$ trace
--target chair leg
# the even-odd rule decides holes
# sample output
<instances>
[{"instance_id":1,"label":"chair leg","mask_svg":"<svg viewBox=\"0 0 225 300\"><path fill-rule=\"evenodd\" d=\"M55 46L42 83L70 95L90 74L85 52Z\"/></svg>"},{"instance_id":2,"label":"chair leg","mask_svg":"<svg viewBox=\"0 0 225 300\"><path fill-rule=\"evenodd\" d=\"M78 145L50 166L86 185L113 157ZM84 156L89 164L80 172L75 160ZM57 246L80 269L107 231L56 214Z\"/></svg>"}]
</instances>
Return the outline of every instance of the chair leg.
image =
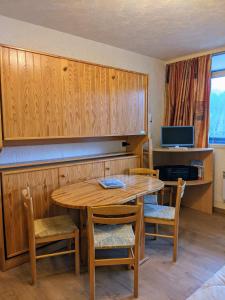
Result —
<instances>
[{"instance_id":1,"label":"chair leg","mask_svg":"<svg viewBox=\"0 0 225 300\"><path fill-rule=\"evenodd\" d=\"M75 234L75 246L74 244L75 250L75 271L76 275L79 275L80 273L80 262L79 247L79 231L76 231Z\"/></svg>"},{"instance_id":2,"label":"chair leg","mask_svg":"<svg viewBox=\"0 0 225 300\"><path fill-rule=\"evenodd\" d=\"M158 234L158 224L154 224L154 234ZM157 238L157 236L155 236L154 235L153 240L156 240Z\"/></svg>"},{"instance_id":3,"label":"chair leg","mask_svg":"<svg viewBox=\"0 0 225 300\"><path fill-rule=\"evenodd\" d=\"M139 254L137 253L135 253L134 271L134 297L137 298L138 298L139 290L139 260L138 258Z\"/></svg>"},{"instance_id":4,"label":"chair leg","mask_svg":"<svg viewBox=\"0 0 225 300\"><path fill-rule=\"evenodd\" d=\"M174 230L174 238L173 253L173 262L176 262L177 258L178 246L178 225L175 225Z\"/></svg>"},{"instance_id":5,"label":"chair leg","mask_svg":"<svg viewBox=\"0 0 225 300\"><path fill-rule=\"evenodd\" d=\"M128 248L128 257L131 258L132 256L132 252L131 248ZM132 265L128 265L128 269L131 270L132 269Z\"/></svg>"},{"instance_id":6,"label":"chair leg","mask_svg":"<svg viewBox=\"0 0 225 300\"><path fill-rule=\"evenodd\" d=\"M32 243L30 246L30 251L29 249L30 255L30 259L31 273L32 279L31 283L33 286L36 282L37 277L36 273L37 275L36 268L36 248L35 243Z\"/></svg>"},{"instance_id":7,"label":"chair leg","mask_svg":"<svg viewBox=\"0 0 225 300\"><path fill-rule=\"evenodd\" d=\"M68 240L67 241L67 249L70 250L71 250L72 244L72 240L70 239Z\"/></svg>"},{"instance_id":8,"label":"chair leg","mask_svg":"<svg viewBox=\"0 0 225 300\"><path fill-rule=\"evenodd\" d=\"M169 198L169 206L172 206L173 202L172 204L173 200L173 188L171 185L170 189Z\"/></svg>"},{"instance_id":9,"label":"chair leg","mask_svg":"<svg viewBox=\"0 0 225 300\"><path fill-rule=\"evenodd\" d=\"M89 256L89 300L95 300L95 272L94 257L94 253L90 253L93 251L90 251Z\"/></svg>"},{"instance_id":10,"label":"chair leg","mask_svg":"<svg viewBox=\"0 0 225 300\"><path fill-rule=\"evenodd\" d=\"M164 205L164 189L160 190L160 193L159 193L161 197L160 196L161 200L161 205Z\"/></svg>"}]
</instances>

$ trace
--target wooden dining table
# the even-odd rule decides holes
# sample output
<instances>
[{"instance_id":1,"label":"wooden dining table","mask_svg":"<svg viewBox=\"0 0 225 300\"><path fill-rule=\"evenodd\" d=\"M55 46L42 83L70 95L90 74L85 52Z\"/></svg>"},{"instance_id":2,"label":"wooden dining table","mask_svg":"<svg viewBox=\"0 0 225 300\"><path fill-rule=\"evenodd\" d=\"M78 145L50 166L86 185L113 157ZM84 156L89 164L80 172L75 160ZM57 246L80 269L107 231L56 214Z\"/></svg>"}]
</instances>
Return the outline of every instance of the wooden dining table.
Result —
<instances>
[{"instance_id":1,"label":"wooden dining table","mask_svg":"<svg viewBox=\"0 0 225 300\"><path fill-rule=\"evenodd\" d=\"M149 194L154 193L160 190L164 187L164 184L161 180L147 176L139 175L114 175L105 177L103 178L115 178L119 179L125 183L125 187L114 189L104 189L99 183L100 178L93 179L64 186L54 191L51 196L53 202L57 205L67 208L74 209L78 209L80 213L80 224L81 252L81 260L84 264L87 259L87 234L86 230L87 216L87 206L96 206L115 205L127 203L133 200L137 203L143 204L143 196ZM145 260L145 253L144 255L145 247L144 222L142 222L142 230L140 248L140 259Z\"/></svg>"}]
</instances>

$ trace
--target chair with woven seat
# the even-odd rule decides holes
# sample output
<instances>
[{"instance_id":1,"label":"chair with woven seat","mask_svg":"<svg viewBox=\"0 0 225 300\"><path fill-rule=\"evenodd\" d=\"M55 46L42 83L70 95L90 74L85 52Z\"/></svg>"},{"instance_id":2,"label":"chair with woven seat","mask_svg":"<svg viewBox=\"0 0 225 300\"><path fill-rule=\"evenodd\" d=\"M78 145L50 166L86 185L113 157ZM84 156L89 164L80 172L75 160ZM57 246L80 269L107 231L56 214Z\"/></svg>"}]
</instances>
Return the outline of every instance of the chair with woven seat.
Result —
<instances>
[{"instance_id":1,"label":"chair with woven seat","mask_svg":"<svg viewBox=\"0 0 225 300\"><path fill-rule=\"evenodd\" d=\"M181 200L183 196L186 183L186 182L179 178L178 181L177 186L176 201L176 205L175 207L159 205L154 205L148 204L144 206L144 222L147 223L161 225L165 225L172 226L174 231L172 235L161 234L157 233L151 233L145 232L146 237L147 236L160 237L173 239L174 244L173 247L173 261L175 262L177 258L178 237L179 223L179 218L180 206Z\"/></svg>"},{"instance_id":2,"label":"chair with woven seat","mask_svg":"<svg viewBox=\"0 0 225 300\"><path fill-rule=\"evenodd\" d=\"M116 206L93 207L88 207L88 228L89 250L89 288L90 300L95 300L95 267L101 266L122 265L134 266L134 297L138 297L139 254L140 231L141 211L141 205L114 205ZM116 258L96 259L95 255L95 251L99 249L123 249L121 248L128 249L128 257L122 258ZM132 226L132 225L134 225L134 232Z\"/></svg>"},{"instance_id":3,"label":"chair with woven seat","mask_svg":"<svg viewBox=\"0 0 225 300\"><path fill-rule=\"evenodd\" d=\"M79 253L79 229L78 229L69 215L64 215L34 220L33 203L29 187L22 190L22 194L24 198L24 204L26 211L27 220L28 228L29 250L31 270L32 280L32 284L35 284L36 280L36 260L43 258L61 255L75 253L75 272L78 276L80 272ZM69 250L57 252L49 254L40 255L36 255L36 246L41 244L65 240L71 241L73 238L75 242L74 250L69 249Z\"/></svg>"},{"instance_id":4,"label":"chair with woven seat","mask_svg":"<svg viewBox=\"0 0 225 300\"><path fill-rule=\"evenodd\" d=\"M143 175L148 176L159 179L159 170L155 170L147 168L131 168L133 169L129 169L129 172L128 170L129 175ZM144 198L144 203L153 204L158 204L158 194L157 192L150 195L145 195Z\"/></svg>"}]
</instances>

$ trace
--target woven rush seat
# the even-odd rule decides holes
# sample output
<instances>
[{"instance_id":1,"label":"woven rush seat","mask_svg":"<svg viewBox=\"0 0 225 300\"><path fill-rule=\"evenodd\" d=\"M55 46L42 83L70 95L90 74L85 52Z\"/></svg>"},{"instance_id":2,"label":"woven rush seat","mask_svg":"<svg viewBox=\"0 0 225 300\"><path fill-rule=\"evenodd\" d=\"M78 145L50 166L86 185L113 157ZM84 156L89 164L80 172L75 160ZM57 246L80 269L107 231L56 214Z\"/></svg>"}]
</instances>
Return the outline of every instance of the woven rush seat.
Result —
<instances>
[{"instance_id":1,"label":"woven rush seat","mask_svg":"<svg viewBox=\"0 0 225 300\"><path fill-rule=\"evenodd\" d=\"M49 217L51 218L38 219L34 220L34 223L35 237L38 238L50 237L51 236L69 233L71 233L78 229L77 228L70 216L66 215L60 215L62 216Z\"/></svg>"},{"instance_id":2,"label":"woven rush seat","mask_svg":"<svg viewBox=\"0 0 225 300\"><path fill-rule=\"evenodd\" d=\"M174 207L159 205L145 204L144 207L144 217L160 219L173 220L175 219L175 209Z\"/></svg>"},{"instance_id":3,"label":"woven rush seat","mask_svg":"<svg viewBox=\"0 0 225 300\"><path fill-rule=\"evenodd\" d=\"M94 245L95 249L103 249L122 248L130 248L134 246L135 244L135 236L131 224L119 225L115 224L117 225L95 225L94 228Z\"/></svg>"}]
</instances>

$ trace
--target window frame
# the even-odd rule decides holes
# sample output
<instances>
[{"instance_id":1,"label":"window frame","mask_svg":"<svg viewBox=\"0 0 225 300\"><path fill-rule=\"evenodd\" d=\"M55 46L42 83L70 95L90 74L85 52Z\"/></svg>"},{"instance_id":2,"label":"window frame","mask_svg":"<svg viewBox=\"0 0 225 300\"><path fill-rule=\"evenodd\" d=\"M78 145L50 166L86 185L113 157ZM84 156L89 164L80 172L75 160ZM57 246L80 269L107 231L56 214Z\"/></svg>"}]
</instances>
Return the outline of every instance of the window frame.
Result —
<instances>
[{"instance_id":1,"label":"window frame","mask_svg":"<svg viewBox=\"0 0 225 300\"><path fill-rule=\"evenodd\" d=\"M222 69L215 71L211 71L211 79L216 78L225 77L225 66L224 69ZM210 143L210 136L208 137L209 141L209 145L215 147L221 148L225 148L225 142L220 144L221 143ZM212 54L211 61L213 56L217 56L220 55L225 54L225 52L219 52L221 53ZM210 91L210 98L211 96L211 89ZM209 125L209 130L210 128L210 123ZM225 140L225 137L224 138Z\"/></svg>"}]
</instances>

